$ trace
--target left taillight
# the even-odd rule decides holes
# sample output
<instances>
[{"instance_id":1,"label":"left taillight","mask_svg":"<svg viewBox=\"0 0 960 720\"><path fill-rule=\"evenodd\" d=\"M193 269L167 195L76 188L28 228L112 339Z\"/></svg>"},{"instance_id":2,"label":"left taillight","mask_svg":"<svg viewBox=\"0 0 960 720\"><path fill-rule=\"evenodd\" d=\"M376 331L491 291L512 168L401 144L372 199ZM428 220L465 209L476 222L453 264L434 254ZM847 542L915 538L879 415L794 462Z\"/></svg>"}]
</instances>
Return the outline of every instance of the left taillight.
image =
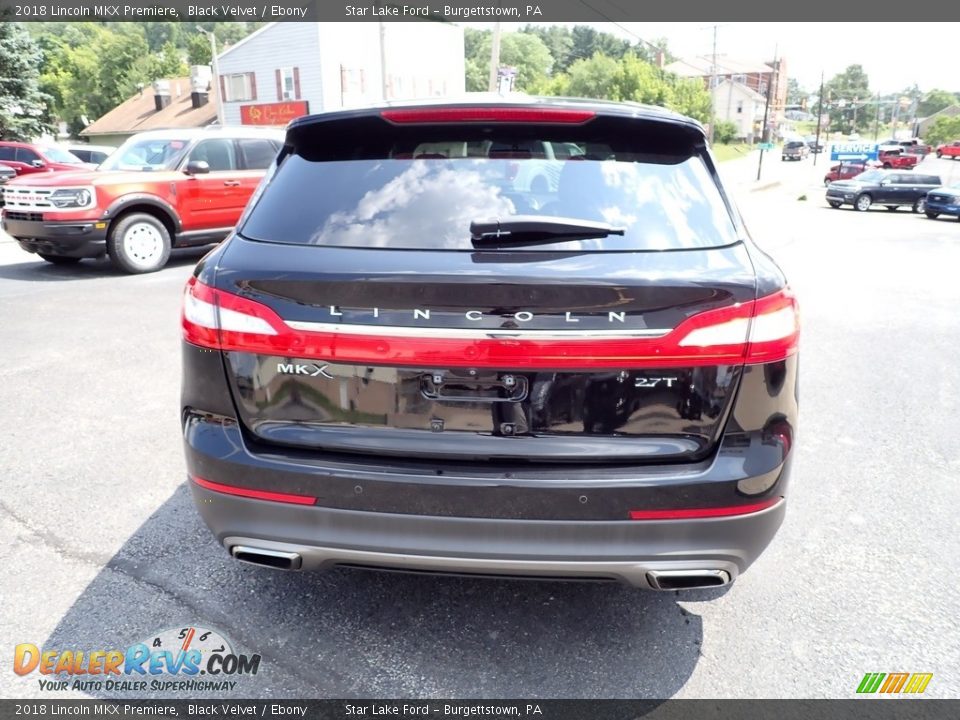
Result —
<instances>
[{"instance_id":1,"label":"left taillight","mask_svg":"<svg viewBox=\"0 0 960 720\"><path fill-rule=\"evenodd\" d=\"M192 344L213 349L235 349L273 351L278 349L277 339L285 327L281 319L269 308L261 304L233 294L219 291L192 277L186 284L182 307L182 327L184 339Z\"/></svg>"}]
</instances>

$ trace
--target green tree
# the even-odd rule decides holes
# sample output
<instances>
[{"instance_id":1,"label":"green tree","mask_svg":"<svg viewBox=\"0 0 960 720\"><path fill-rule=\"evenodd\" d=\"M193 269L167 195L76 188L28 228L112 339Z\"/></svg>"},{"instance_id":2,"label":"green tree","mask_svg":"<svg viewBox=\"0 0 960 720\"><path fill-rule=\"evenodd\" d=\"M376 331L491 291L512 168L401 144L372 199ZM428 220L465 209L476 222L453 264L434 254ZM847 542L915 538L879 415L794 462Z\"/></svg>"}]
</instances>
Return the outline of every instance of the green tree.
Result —
<instances>
[{"instance_id":1,"label":"green tree","mask_svg":"<svg viewBox=\"0 0 960 720\"><path fill-rule=\"evenodd\" d=\"M42 59L42 51L30 34L18 23L0 21L0 137L7 139L30 140L51 130L50 118L47 105L49 98L41 92L37 69Z\"/></svg>"},{"instance_id":2,"label":"green tree","mask_svg":"<svg viewBox=\"0 0 960 720\"><path fill-rule=\"evenodd\" d=\"M802 105L804 101L809 95L800 85L797 79L790 77L787 82L787 99L786 101L788 105Z\"/></svg>"},{"instance_id":3,"label":"green tree","mask_svg":"<svg viewBox=\"0 0 960 720\"><path fill-rule=\"evenodd\" d=\"M960 116L954 117L940 117L933 121L924 136L924 141L935 146L944 143L954 141L960 139Z\"/></svg>"},{"instance_id":4,"label":"green tree","mask_svg":"<svg viewBox=\"0 0 960 720\"><path fill-rule=\"evenodd\" d=\"M545 26L526 25L521 31L522 33L534 35L540 39L550 52L552 59L552 64L548 72L555 75L565 71L571 63L571 54L573 47L573 39L568 27L555 25Z\"/></svg>"},{"instance_id":5,"label":"green tree","mask_svg":"<svg viewBox=\"0 0 960 720\"><path fill-rule=\"evenodd\" d=\"M515 90L527 92L545 79L553 63L553 59L548 48L540 38L534 35L519 33L507 33L501 37L500 60L501 66L516 67L518 72L514 87Z\"/></svg>"},{"instance_id":6,"label":"green tree","mask_svg":"<svg viewBox=\"0 0 960 720\"><path fill-rule=\"evenodd\" d=\"M197 33L189 36L185 43L185 47L187 54L187 61L189 65L209 65L211 62L211 49L209 39L201 33Z\"/></svg>"},{"instance_id":7,"label":"green tree","mask_svg":"<svg viewBox=\"0 0 960 720\"><path fill-rule=\"evenodd\" d=\"M712 100L703 83L699 78L677 78L673 79L671 86L673 94L672 100L668 107L703 123L710 122L712 111Z\"/></svg>"},{"instance_id":8,"label":"green tree","mask_svg":"<svg viewBox=\"0 0 960 720\"><path fill-rule=\"evenodd\" d=\"M589 26L583 25L577 25L572 29L571 34L573 45L570 56L571 62L581 59L592 59L597 52L617 60L621 58L631 49L630 42L616 37L608 33L600 32Z\"/></svg>"},{"instance_id":9,"label":"green tree","mask_svg":"<svg viewBox=\"0 0 960 720\"><path fill-rule=\"evenodd\" d=\"M927 93L917 106L917 117L927 117L947 107L958 104L957 96L953 93L943 90L935 89Z\"/></svg>"},{"instance_id":10,"label":"green tree","mask_svg":"<svg viewBox=\"0 0 960 720\"><path fill-rule=\"evenodd\" d=\"M617 85L616 100L638 102L666 107L670 106L674 99L672 88L664 73L653 65L632 53L628 53L619 61L616 81Z\"/></svg>"},{"instance_id":11,"label":"green tree","mask_svg":"<svg viewBox=\"0 0 960 720\"><path fill-rule=\"evenodd\" d=\"M852 132L867 129L872 122L872 114L859 107L859 103L870 99L873 94L870 90L868 77L861 65L855 63L826 83L825 91L830 105L829 112L832 130ZM839 105L839 100L845 101L844 108Z\"/></svg>"},{"instance_id":12,"label":"green tree","mask_svg":"<svg viewBox=\"0 0 960 720\"><path fill-rule=\"evenodd\" d=\"M597 52L592 57L575 61L569 68L567 90L570 95L578 97L604 99L619 99L619 81L620 67L618 62L614 59L601 53Z\"/></svg>"},{"instance_id":13,"label":"green tree","mask_svg":"<svg viewBox=\"0 0 960 720\"><path fill-rule=\"evenodd\" d=\"M517 67L517 76L514 86L514 90L528 92L543 85L553 61L547 46L536 34L522 33L505 33L501 36L500 47L500 67ZM492 32L465 28L466 84L468 91L482 91L487 89L492 45Z\"/></svg>"}]
</instances>

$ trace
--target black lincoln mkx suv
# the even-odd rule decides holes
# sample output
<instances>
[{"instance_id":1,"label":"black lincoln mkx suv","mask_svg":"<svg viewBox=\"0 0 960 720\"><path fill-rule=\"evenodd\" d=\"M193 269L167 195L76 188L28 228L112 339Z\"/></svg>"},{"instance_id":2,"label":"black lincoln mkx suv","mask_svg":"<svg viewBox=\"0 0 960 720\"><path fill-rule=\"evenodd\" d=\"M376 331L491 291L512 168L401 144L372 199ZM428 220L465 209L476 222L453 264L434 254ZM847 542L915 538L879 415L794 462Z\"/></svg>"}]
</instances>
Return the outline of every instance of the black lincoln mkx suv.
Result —
<instances>
[{"instance_id":1,"label":"black lincoln mkx suv","mask_svg":"<svg viewBox=\"0 0 960 720\"><path fill-rule=\"evenodd\" d=\"M590 101L500 98L487 101L389 106L304 117L290 124L283 147L231 237L199 263L184 292L182 422L191 490L200 512L220 543L238 560L291 571L346 566L468 575L615 580L659 590L722 586L736 579L768 545L782 521L797 420L798 308L779 268L752 242L720 181L699 123L660 108Z\"/></svg>"}]
</instances>

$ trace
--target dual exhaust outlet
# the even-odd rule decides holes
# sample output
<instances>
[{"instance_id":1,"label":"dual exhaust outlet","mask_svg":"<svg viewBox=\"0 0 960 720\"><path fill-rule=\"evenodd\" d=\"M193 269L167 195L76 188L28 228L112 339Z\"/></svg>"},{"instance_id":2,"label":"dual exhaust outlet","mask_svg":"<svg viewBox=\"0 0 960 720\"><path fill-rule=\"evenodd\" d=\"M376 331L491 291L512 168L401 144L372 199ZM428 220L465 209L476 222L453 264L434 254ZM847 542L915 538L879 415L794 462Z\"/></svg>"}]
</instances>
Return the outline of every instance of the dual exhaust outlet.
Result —
<instances>
[{"instance_id":1,"label":"dual exhaust outlet","mask_svg":"<svg viewBox=\"0 0 960 720\"><path fill-rule=\"evenodd\" d=\"M731 573L724 569L706 568L704 569L667 569L649 570L645 572L646 585L649 589L664 591L706 589L727 586L732 580ZM236 545L230 548L231 555L237 560L258 566L290 571L296 571L303 568L303 559L300 553L245 545ZM632 578L621 577L617 579L629 579L634 586L640 584L634 573Z\"/></svg>"}]
</instances>

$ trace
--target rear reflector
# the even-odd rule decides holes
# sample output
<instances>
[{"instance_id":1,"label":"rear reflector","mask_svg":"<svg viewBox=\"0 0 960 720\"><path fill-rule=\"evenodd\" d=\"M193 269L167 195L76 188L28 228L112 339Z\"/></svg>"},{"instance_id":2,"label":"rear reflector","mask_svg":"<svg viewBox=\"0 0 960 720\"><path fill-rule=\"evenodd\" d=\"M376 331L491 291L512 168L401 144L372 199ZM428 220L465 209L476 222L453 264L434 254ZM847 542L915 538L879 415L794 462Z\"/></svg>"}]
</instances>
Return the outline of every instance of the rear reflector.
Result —
<instances>
[{"instance_id":1,"label":"rear reflector","mask_svg":"<svg viewBox=\"0 0 960 720\"><path fill-rule=\"evenodd\" d=\"M757 503L723 507L646 510L631 510L629 514L630 520L669 520L707 518L728 517L743 515L759 512L775 505L781 501L782 497L777 496Z\"/></svg>"},{"instance_id":2,"label":"rear reflector","mask_svg":"<svg viewBox=\"0 0 960 720\"><path fill-rule=\"evenodd\" d=\"M271 492L217 483L198 477L191 477L192 481L201 487L211 491L236 496L254 499L292 504L309 505L317 504L315 497L292 494Z\"/></svg>"},{"instance_id":3,"label":"rear reflector","mask_svg":"<svg viewBox=\"0 0 960 720\"><path fill-rule=\"evenodd\" d=\"M190 279L185 290L182 320L184 339L196 345L221 350L343 363L417 367L448 367L534 369L580 369L653 367L662 368L775 362L796 353L799 333L797 304L787 289L761 299L695 314L664 335L653 337L600 337L588 335L569 337L495 337L496 331L490 330L491 337L444 336L437 328L424 328L419 335L416 328L379 328L367 335L357 325L337 332L336 326L321 330L291 327L268 306Z\"/></svg>"},{"instance_id":4,"label":"rear reflector","mask_svg":"<svg viewBox=\"0 0 960 720\"><path fill-rule=\"evenodd\" d=\"M426 124L483 122L557 124L582 124L596 117L593 111L585 110L527 107L447 107L445 108L427 108L383 110L381 116L392 123L401 124Z\"/></svg>"}]
</instances>

